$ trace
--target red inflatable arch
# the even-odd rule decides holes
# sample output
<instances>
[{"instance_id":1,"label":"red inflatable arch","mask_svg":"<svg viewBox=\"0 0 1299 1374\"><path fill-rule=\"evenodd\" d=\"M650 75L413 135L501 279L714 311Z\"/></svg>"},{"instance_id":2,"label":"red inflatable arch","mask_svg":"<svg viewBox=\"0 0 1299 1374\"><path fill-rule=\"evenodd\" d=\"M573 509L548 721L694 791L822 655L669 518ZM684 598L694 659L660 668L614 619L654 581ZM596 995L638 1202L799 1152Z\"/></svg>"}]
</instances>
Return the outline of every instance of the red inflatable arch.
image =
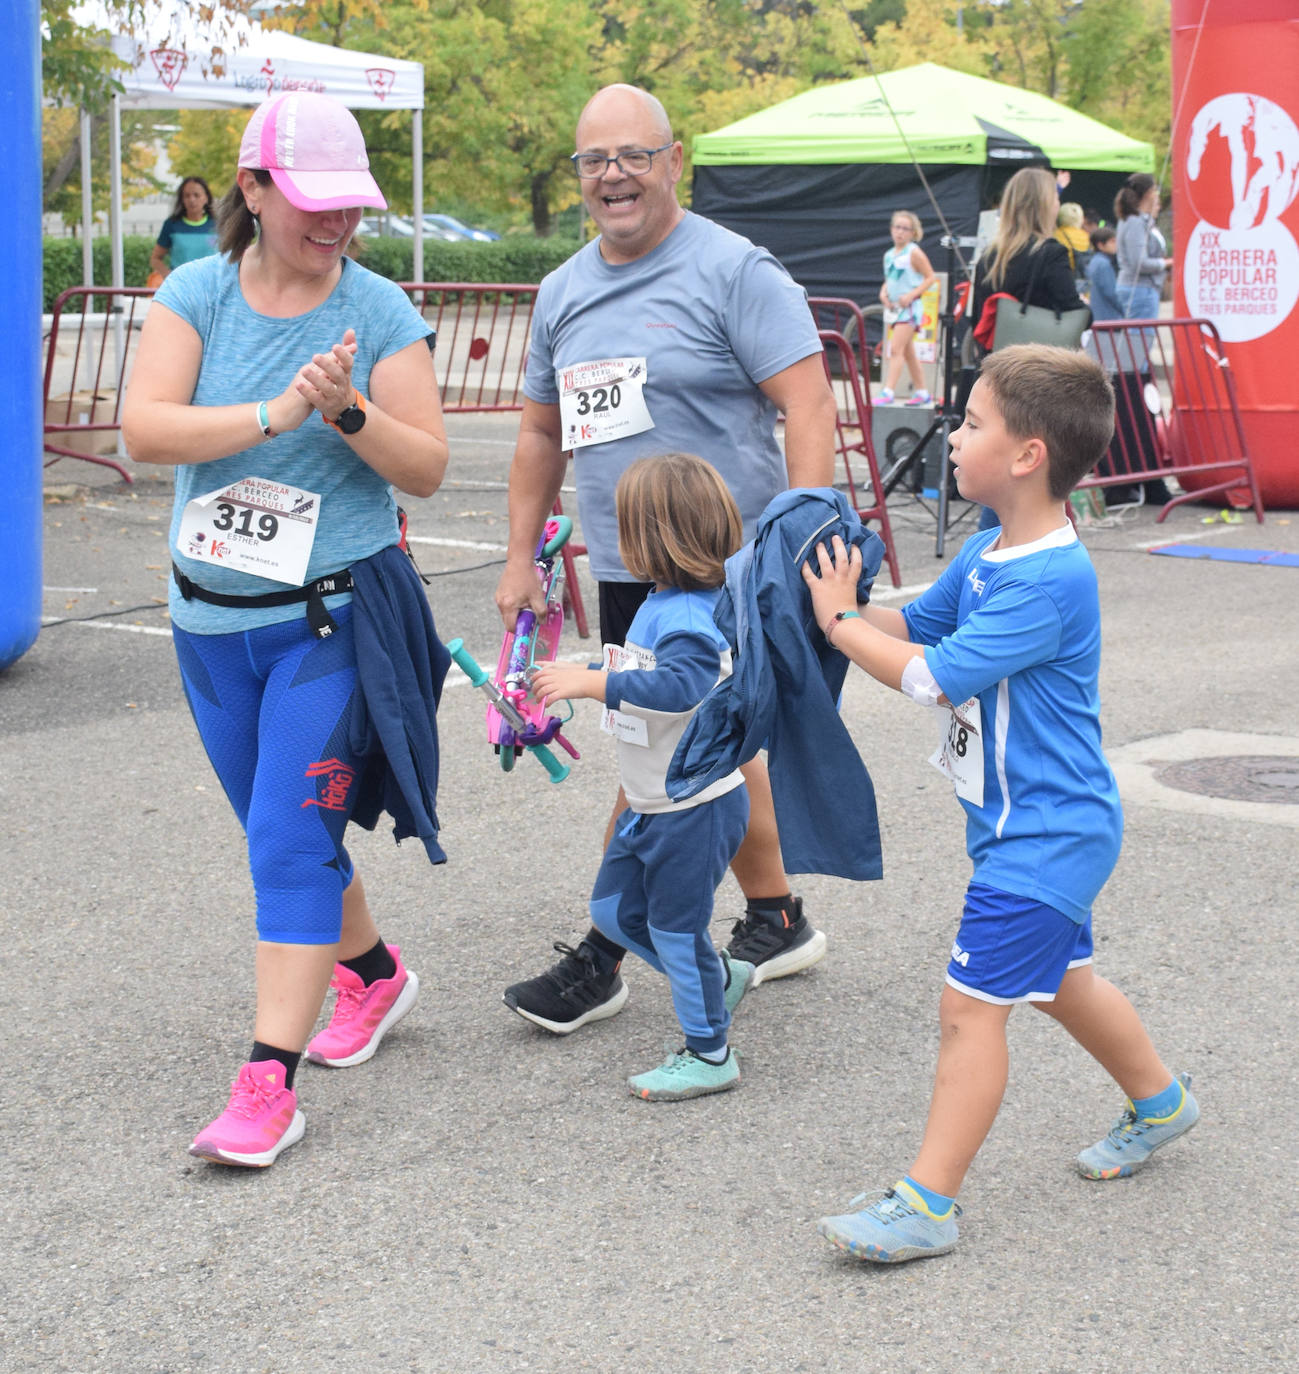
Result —
<instances>
[{"instance_id":1,"label":"red inflatable arch","mask_svg":"<svg viewBox=\"0 0 1299 1374\"><path fill-rule=\"evenodd\" d=\"M1232 364L1245 430L1265 506L1299 507L1299 179L1299 9L1294 0L1172 0L1174 126L1172 152L1175 240L1175 315L1212 319L1221 335Z\"/></svg>"}]
</instances>

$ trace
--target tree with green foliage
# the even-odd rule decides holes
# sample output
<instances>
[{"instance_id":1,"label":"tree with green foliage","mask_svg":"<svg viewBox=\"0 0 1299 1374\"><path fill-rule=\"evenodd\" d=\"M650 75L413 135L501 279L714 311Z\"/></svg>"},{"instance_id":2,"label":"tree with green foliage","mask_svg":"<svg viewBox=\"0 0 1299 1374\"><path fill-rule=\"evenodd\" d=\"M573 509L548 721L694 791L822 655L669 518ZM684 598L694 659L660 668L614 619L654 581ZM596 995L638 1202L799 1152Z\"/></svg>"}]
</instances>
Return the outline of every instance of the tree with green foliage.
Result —
<instances>
[{"instance_id":1,"label":"tree with green foliage","mask_svg":"<svg viewBox=\"0 0 1299 1374\"><path fill-rule=\"evenodd\" d=\"M986 52L986 75L1046 95L1138 139L1153 143L1162 157L1171 140L1171 105L1170 0L978 0L964 6L965 30Z\"/></svg>"},{"instance_id":2,"label":"tree with green foliage","mask_svg":"<svg viewBox=\"0 0 1299 1374\"><path fill-rule=\"evenodd\" d=\"M307 0L257 11L262 22L319 41L423 63L427 103L423 115L425 202L470 207L545 235L580 198L568 166L574 124L586 100L603 83L622 80L645 86L662 99L688 152L693 136L745 116L815 85L929 60L1041 92L1164 149L1169 137L1169 0L847 0L839 5L797 0L334 0ZM106 88L103 42L68 29L71 0L44 0L51 37L46 53L47 77L70 101ZM377 177L395 209L411 209L410 124L406 112L359 111ZM232 167L243 116L186 112L168 150L176 166ZM112 0L118 17L137 14L145 0ZM227 10L247 12L257 0L222 0Z\"/></svg>"},{"instance_id":3,"label":"tree with green foliage","mask_svg":"<svg viewBox=\"0 0 1299 1374\"><path fill-rule=\"evenodd\" d=\"M47 105L43 112L43 203L45 211L59 213L71 223L80 219L79 109L89 112L92 119L92 143L103 137L111 95L122 90L119 77L123 64L109 46L114 31L74 22L72 12L79 0L42 0L42 89ZM152 171L155 161L154 148L163 116L148 111L125 111L122 119L123 195L126 204L159 188ZM230 38L232 21L252 8L257 0L221 0L210 15L211 50L197 55L204 62L218 63ZM117 32L129 34L136 29L149 7L146 0L104 0L107 15ZM97 213L107 208L109 193L107 170L92 175L92 204Z\"/></svg>"}]
</instances>

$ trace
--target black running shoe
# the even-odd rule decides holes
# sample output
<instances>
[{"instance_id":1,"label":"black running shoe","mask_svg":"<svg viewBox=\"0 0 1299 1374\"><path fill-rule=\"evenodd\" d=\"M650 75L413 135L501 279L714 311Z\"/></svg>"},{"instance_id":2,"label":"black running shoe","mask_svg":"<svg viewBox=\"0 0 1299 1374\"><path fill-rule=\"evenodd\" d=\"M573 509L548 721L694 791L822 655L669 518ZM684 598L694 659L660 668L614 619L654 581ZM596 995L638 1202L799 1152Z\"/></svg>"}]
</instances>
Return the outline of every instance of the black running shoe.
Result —
<instances>
[{"instance_id":1,"label":"black running shoe","mask_svg":"<svg viewBox=\"0 0 1299 1374\"><path fill-rule=\"evenodd\" d=\"M609 971L603 967L594 947L584 939L576 949L559 941L552 947L563 956L559 962L538 977L509 986L502 995L505 1005L530 1021L557 1035L566 1035L590 1022L614 1016L621 1010L628 997L628 990L619 973L620 962Z\"/></svg>"},{"instance_id":2,"label":"black running shoe","mask_svg":"<svg viewBox=\"0 0 1299 1374\"><path fill-rule=\"evenodd\" d=\"M801 971L818 962L826 952L826 935L812 928L802 913L802 898L793 898L793 913L756 911L751 905L747 905L745 916L733 926L727 953L734 959L746 961L756 966L751 986Z\"/></svg>"}]
</instances>

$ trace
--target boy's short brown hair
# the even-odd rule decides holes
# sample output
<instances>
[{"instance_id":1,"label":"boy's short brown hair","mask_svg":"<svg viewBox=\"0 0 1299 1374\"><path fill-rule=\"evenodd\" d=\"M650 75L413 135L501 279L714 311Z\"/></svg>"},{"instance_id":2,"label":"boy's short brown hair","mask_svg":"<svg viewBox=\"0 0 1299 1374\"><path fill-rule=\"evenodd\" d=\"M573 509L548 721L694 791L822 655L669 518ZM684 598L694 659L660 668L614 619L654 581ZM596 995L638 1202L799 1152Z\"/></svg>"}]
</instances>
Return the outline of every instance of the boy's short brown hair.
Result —
<instances>
[{"instance_id":1,"label":"boy's short brown hair","mask_svg":"<svg viewBox=\"0 0 1299 1374\"><path fill-rule=\"evenodd\" d=\"M1062 500L1104 455L1114 432L1114 392L1103 367L1081 351L1040 344L1019 344L991 353L983 360L980 376L994 396L1007 432L1017 439L1042 439L1047 451L1049 493L1052 499Z\"/></svg>"},{"instance_id":2,"label":"boy's short brown hair","mask_svg":"<svg viewBox=\"0 0 1299 1374\"><path fill-rule=\"evenodd\" d=\"M736 503L718 471L700 457L679 452L637 460L620 476L615 493L620 552L627 569L636 579L685 590L700 590L721 587L725 581L724 562L742 544L742 522Z\"/></svg>"}]
</instances>

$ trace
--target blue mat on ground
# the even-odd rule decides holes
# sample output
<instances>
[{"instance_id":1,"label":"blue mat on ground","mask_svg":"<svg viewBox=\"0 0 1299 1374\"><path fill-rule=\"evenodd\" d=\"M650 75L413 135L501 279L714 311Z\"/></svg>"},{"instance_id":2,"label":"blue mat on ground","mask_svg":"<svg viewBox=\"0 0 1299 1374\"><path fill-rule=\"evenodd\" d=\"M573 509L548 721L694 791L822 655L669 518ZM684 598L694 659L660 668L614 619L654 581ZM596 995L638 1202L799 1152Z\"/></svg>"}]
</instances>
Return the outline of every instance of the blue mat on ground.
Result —
<instances>
[{"instance_id":1,"label":"blue mat on ground","mask_svg":"<svg viewBox=\"0 0 1299 1374\"><path fill-rule=\"evenodd\" d=\"M1299 554L1270 550L1218 547L1174 543L1150 548L1149 553L1186 558L1292 567L1299 567Z\"/></svg>"}]
</instances>

